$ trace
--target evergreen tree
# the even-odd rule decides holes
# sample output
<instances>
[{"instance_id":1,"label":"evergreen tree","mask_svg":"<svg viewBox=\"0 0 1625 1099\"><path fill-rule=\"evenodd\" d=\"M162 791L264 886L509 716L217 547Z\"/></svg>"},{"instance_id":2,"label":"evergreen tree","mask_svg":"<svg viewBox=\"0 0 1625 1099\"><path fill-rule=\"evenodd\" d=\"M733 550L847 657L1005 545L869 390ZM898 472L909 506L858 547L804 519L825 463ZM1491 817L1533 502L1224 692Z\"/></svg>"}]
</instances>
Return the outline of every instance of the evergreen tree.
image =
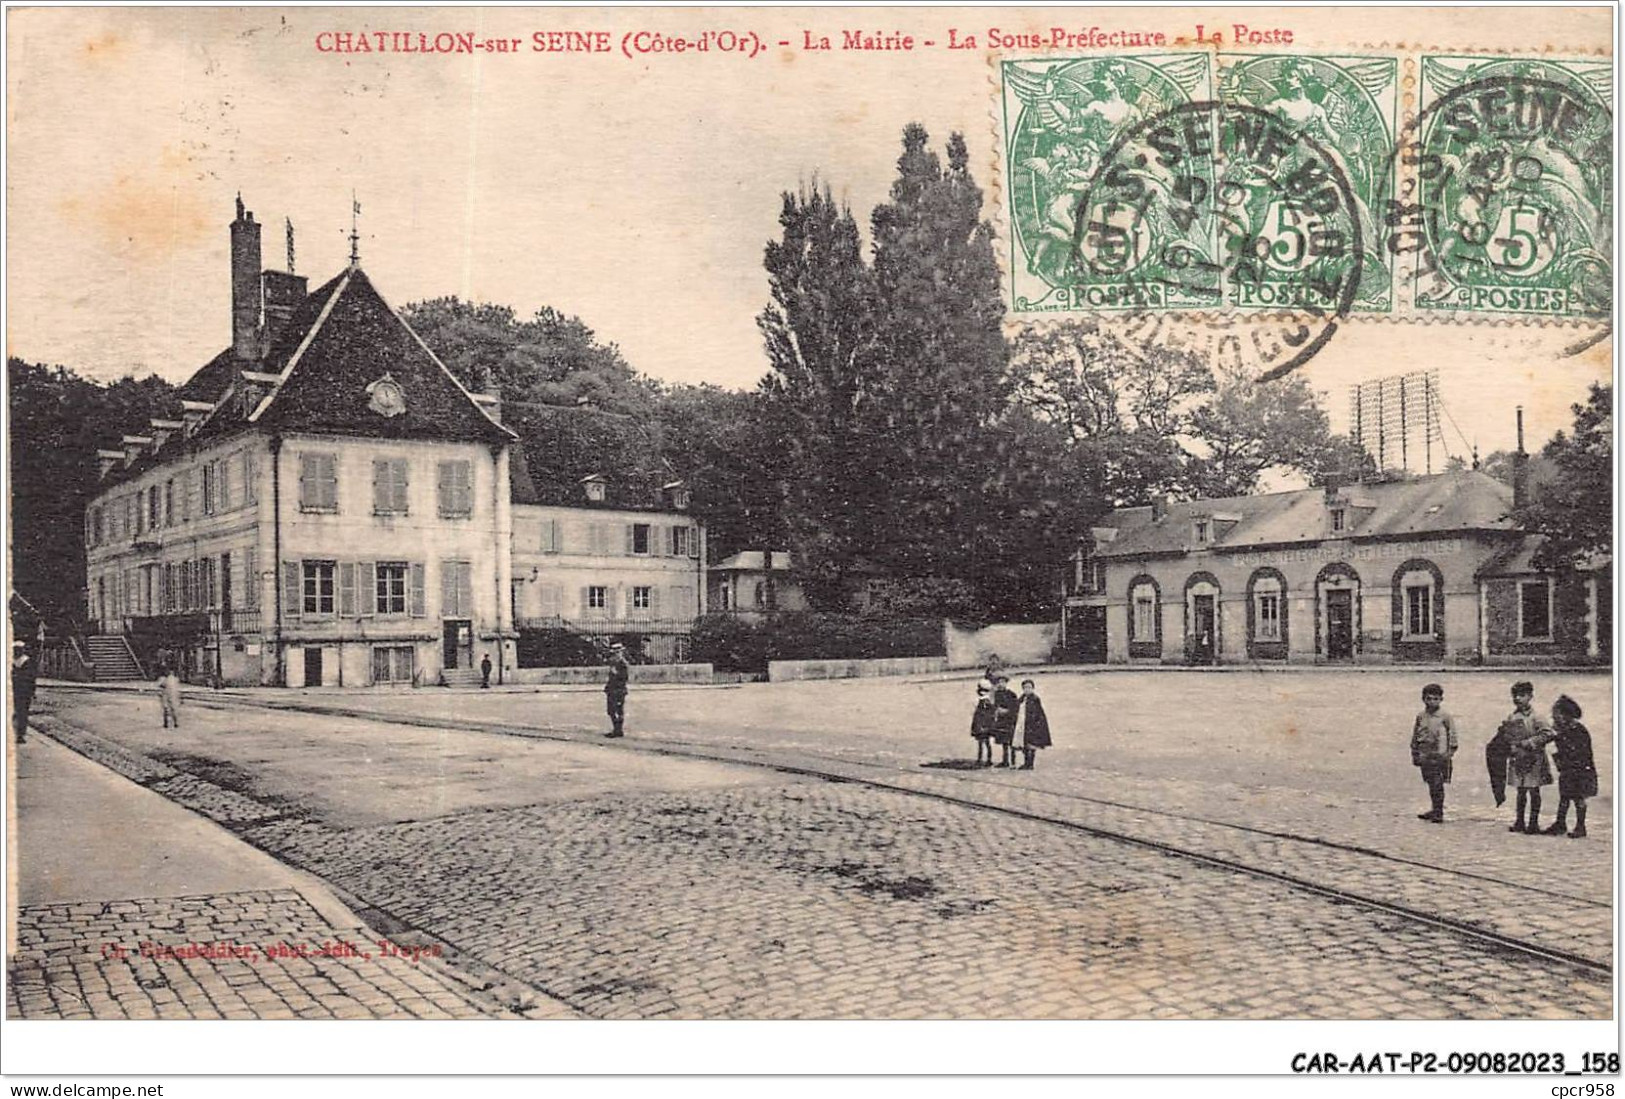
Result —
<instances>
[{"instance_id":1,"label":"evergreen tree","mask_svg":"<svg viewBox=\"0 0 1625 1099\"><path fill-rule=\"evenodd\" d=\"M949 138L945 168L920 124L907 125L889 202L876 207L872 216L878 355L877 417L882 426L876 437L886 471L888 504L874 529L878 557L903 575L986 576L1000 567L990 538L997 525L1010 520L994 490L1006 477L1006 464L1020 456L998 454L989 431L1007 411L1006 345L1001 329L1003 310L990 226L981 218L982 193L970 173L966 144L959 133Z\"/></svg>"},{"instance_id":2,"label":"evergreen tree","mask_svg":"<svg viewBox=\"0 0 1625 1099\"><path fill-rule=\"evenodd\" d=\"M875 402L879 383L874 277L863 259L860 235L850 211L835 202L828 188L813 187L783 195L780 240L768 242L764 258L772 300L758 317L771 369L763 384L768 416L782 431L783 449L790 473L784 487L782 523L810 599L818 606L839 603L841 581L872 547L872 532L886 510L883 478L879 477L877 431L884 425Z\"/></svg>"}]
</instances>

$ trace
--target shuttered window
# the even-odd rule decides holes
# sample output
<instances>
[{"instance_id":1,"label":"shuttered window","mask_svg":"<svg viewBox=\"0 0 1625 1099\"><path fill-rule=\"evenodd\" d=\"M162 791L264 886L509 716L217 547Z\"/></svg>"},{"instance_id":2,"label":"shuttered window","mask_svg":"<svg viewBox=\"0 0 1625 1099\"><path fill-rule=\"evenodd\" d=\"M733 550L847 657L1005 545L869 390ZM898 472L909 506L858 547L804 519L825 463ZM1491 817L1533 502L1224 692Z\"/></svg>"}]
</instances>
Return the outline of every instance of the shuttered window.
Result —
<instances>
[{"instance_id":1,"label":"shuttered window","mask_svg":"<svg viewBox=\"0 0 1625 1099\"><path fill-rule=\"evenodd\" d=\"M336 457L330 453L307 453L300 454L300 510L310 512L337 512L337 507Z\"/></svg>"},{"instance_id":2,"label":"shuttered window","mask_svg":"<svg viewBox=\"0 0 1625 1099\"><path fill-rule=\"evenodd\" d=\"M561 551L561 524L557 518L543 519L540 524L540 537L539 548L542 553L557 553Z\"/></svg>"},{"instance_id":3,"label":"shuttered window","mask_svg":"<svg viewBox=\"0 0 1625 1099\"><path fill-rule=\"evenodd\" d=\"M374 459L373 464L373 514L408 514L408 463L406 459L394 458L390 459Z\"/></svg>"},{"instance_id":4,"label":"shuttered window","mask_svg":"<svg viewBox=\"0 0 1625 1099\"><path fill-rule=\"evenodd\" d=\"M447 518L465 518L472 515L472 493L471 463L465 460L439 461L437 468L437 495L439 516Z\"/></svg>"},{"instance_id":5,"label":"shuttered window","mask_svg":"<svg viewBox=\"0 0 1625 1099\"><path fill-rule=\"evenodd\" d=\"M345 562L338 565L339 587L339 613L341 617L357 617L356 565L352 562Z\"/></svg>"},{"instance_id":6,"label":"shuttered window","mask_svg":"<svg viewBox=\"0 0 1625 1099\"><path fill-rule=\"evenodd\" d=\"M302 612L302 572L300 562L284 562L282 566L282 607L284 617L298 619Z\"/></svg>"},{"instance_id":7,"label":"shuttered window","mask_svg":"<svg viewBox=\"0 0 1625 1099\"><path fill-rule=\"evenodd\" d=\"M441 618L472 617L473 611L472 563L465 561L447 561L441 562Z\"/></svg>"}]
</instances>

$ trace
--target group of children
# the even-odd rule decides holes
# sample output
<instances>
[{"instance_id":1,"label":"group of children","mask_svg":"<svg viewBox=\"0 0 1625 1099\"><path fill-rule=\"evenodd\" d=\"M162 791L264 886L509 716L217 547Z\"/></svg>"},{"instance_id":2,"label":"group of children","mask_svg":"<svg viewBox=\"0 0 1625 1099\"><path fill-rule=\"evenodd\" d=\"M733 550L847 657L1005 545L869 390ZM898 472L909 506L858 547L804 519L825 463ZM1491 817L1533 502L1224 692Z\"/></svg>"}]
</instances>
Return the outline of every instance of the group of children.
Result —
<instances>
[{"instance_id":1,"label":"group of children","mask_svg":"<svg viewBox=\"0 0 1625 1099\"><path fill-rule=\"evenodd\" d=\"M1516 790L1516 820L1509 831L1528 834L1565 835L1577 839L1586 836L1586 799L1597 794L1597 777L1589 731L1580 721L1582 708L1567 695L1558 696L1551 708L1551 722L1533 711L1534 687L1529 681L1519 681L1510 688L1515 710L1501 722L1494 737L1486 745L1486 764L1497 807L1504 803L1508 787ZM1418 767L1430 793L1431 808L1418 817L1432 823L1443 823L1444 785L1451 780L1452 758L1459 744L1454 719L1442 709L1443 687L1429 683L1422 691L1423 710L1415 718L1411 742L1412 763ZM1543 788L1554 781L1545 745L1553 744L1560 800L1555 821L1543 830L1539 826ZM1568 811L1572 804L1576 815L1575 828L1568 830Z\"/></svg>"},{"instance_id":2,"label":"group of children","mask_svg":"<svg viewBox=\"0 0 1625 1099\"><path fill-rule=\"evenodd\" d=\"M977 743L977 765L982 766L1033 770L1037 749L1050 747L1052 742L1046 714L1032 679L1023 679L1019 696L1009 688L1009 678L1001 673L992 673L977 684L978 701L971 721L971 735ZM994 742L1001 746L1002 762L993 764L992 749ZM1024 761L1018 765L1015 761L1018 750Z\"/></svg>"}]
</instances>

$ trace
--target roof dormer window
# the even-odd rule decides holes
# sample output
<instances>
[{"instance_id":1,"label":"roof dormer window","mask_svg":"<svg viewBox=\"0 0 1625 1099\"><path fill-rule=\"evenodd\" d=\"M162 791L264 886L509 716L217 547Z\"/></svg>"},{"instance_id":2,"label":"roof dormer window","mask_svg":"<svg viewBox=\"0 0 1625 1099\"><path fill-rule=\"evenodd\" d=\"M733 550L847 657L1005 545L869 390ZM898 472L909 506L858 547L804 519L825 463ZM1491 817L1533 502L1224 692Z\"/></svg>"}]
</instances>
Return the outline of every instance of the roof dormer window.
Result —
<instances>
[{"instance_id":1,"label":"roof dormer window","mask_svg":"<svg viewBox=\"0 0 1625 1099\"><path fill-rule=\"evenodd\" d=\"M1199 544L1208 544L1210 540L1210 536L1211 526L1209 521L1205 519L1199 519L1194 522L1194 527L1195 541Z\"/></svg>"},{"instance_id":2,"label":"roof dormer window","mask_svg":"<svg viewBox=\"0 0 1625 1099\"><path fill-rule=\"evenodd\" d=\"M601 475L594 473L582 478L581 485L589 502L603 502L606 498L607 482Z\"/></svg>"},{"instance_id":3,"label":"roof dormer window","mask_svg":"<svg viewBox=\"0 0 1625 1099\"><path fill-rule=\"evenodd\" d=\"M1330 516L1331 530L1334 532L1342 532L1346 530L1347 526L1347 513L1346 508L1339 506L1330 509Z\"/></svg>"}]
</instances>

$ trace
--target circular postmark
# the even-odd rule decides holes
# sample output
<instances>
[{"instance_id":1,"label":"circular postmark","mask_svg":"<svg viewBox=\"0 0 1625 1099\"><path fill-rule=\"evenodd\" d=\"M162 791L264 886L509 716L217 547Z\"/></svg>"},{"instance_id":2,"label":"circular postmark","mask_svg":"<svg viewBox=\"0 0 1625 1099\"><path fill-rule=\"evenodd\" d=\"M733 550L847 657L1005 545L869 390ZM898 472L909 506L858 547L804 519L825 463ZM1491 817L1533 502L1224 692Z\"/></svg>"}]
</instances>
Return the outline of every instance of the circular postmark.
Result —
<instances>
[{"instance_id":1,"label":"circular postmark","mask_svg":"<svg viewBox=\"0 0 1625 1099\"><path fill-rule=\"evenodd\" d=\"M1266 381L1305 364L1331 339L1356 302L1369 239L1352 186L1339 161L1310 133L1279 113L1220 99L1175 105L1125 130L1105 154L1075 204L1072 242L1061 284L1077 310L1118 312L1136 339L1179 342Z\"/></svg>"},{"instance_id":2,"label":"circular postmark","mask_svg":"<svg viewBox=\"0 0 1625 1099\"><path fill-rule=\"evenodd\" d=\"M1394 153L1404 171L1385 220L1386 248L1393 256L1409 259L1412 308L1437 315L1518 316L1604 322L1612 308L1612 116L1596 89L1558 65L1498 58L1466 70L1439 67L1423 73L1443 93L1406 124Z\"/></svg>"}]
</instances>

